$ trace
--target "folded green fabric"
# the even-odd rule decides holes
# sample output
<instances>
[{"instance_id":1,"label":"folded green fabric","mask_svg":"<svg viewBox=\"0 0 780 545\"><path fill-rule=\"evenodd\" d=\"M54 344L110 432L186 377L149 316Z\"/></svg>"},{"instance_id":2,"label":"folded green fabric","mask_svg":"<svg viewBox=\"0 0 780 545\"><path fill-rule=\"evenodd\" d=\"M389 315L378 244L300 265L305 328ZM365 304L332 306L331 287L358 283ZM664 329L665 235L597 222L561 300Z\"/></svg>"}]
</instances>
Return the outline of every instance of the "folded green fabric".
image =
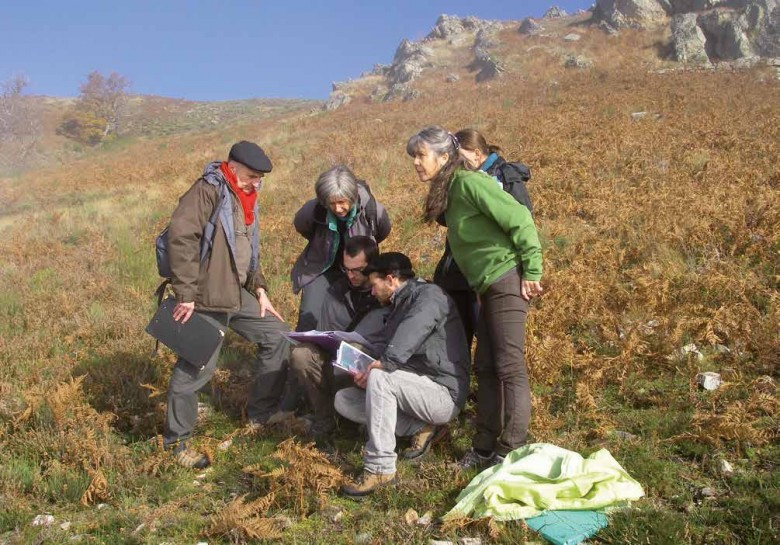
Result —
<instances>
[{"instance_id":1,"label":"folded green fabric","mask_svg":"<svg viewBox=\"0 0 780 545\"><path fill-rule=\"evenodd\" d=\"M491 467L478 474L459 495L455 506L443 517L468 516L475 518L491 516L498 520L522 519L535 516L546 510L590 510L622 506L645 495L641 485L624 470L606 449L599 450L586 459L577 453L547 443L535 443L517 449L508 454L502 464Z\"/></svg>"},{"instance_id":2,"label":"folded green fabric","mask_svg":"<svg viewBox=\"0 0 780 545\"><path fill-rule=\"evenodd\" d=\"M595 534L601 529L607 526L607 518L603 513L592 511L546 511L539 515L525 519L527 526L538 533L553 545L576 545Z\"/></svg>"}]
</instances>

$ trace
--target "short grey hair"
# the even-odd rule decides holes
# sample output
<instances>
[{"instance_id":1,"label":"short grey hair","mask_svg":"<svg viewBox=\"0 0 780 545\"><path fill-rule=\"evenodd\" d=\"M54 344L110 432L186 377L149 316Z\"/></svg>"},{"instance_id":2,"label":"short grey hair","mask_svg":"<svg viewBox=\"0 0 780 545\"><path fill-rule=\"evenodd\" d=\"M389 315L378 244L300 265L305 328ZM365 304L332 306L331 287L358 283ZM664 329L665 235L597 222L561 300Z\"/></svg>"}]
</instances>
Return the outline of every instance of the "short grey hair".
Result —
<instances>
[{"instance_id":1,"label":"short grey hair","mask_svg":"<svg viewBox=\"0 0 780 545\"><path fill-rule=\"evenodd\" d=\"M438 156L448 153L451 158L458 154L459 143L454 135L450 133L440 126L434 125L425 128L408 139L406 150L408 155L412 157L425 145Z\"/></svg>"},{"instance_id":2,"label":"short grey hair","mask_svg":"<svg viewBox=\"0 0 780 545\"><path fill-rule=\"evenodd\" d=\"M350 169L344 165L337 165L322 173L315 184L315 192L319 203L328 208L331 198L346 199L354 204L357 200L358 194L358 183L357 179Z\"/></svg>"}]
</instances>

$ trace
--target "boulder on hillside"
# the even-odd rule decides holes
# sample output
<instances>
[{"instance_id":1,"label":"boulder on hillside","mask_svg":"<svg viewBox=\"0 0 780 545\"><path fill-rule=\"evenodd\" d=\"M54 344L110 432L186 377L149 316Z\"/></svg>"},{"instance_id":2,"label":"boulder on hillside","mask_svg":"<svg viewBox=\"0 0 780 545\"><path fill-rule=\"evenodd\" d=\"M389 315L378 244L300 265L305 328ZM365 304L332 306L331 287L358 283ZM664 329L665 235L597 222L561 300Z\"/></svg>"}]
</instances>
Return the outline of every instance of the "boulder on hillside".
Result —
<instances>
[{"instance_id":1,"label":"boulder on hillside","mask_svg":"<svg viewBox=\"0 0 780 545\"><path fill-rule=\"evenodd\" d=\"M679 62L700 65L709 65L710 61L705 48L706 38L702 30L697 23L697 15L693 13L675 15L672 19L671 27L672 33L672 40L675 60Z\"/></svg>"},{"instance_id":2,"label":"boulder on hillside","mask_svg":"<svg viewBox=\"0 0 780 545\"><path fill-rule=\"evenodd\" d=\"M499 43L496 29L492 28L484 28L477 33L474 44L474 52L475 58L470 65L469 69L477 71L476 78L477 82L485 81L499 77L504 70L504 66L495 56L491 54L490 50L495 48Z\"/></svg>"},{"instance_id":3,"label":"boulder on hillside","mask_svg":"<svg viewBox=\"0 0 780 545\"><path fill-rule=\"evenodd\" d=\"M443 14L439 17L430 33L426 36L425 40L442 39L451 39L459 37L462 34L468 32L477 32L484 29L491 28L499 29L502 25L498 22L485 20L472 16L460 18L460 17Z\"/></svg>"},{"instance_id":4,"label":"boulder on hillside","mask_svg":"<svg viewBox=\"0 0 780 545\"><path fill-rule=\"evenodd\" d=\"M408 84L403 83L390 86L388 92L383 96L382 100L386 102L396 100L408 101L417 98L421 95L420 91L409 87Z\"/></svg>"},{"instance_id":5,"label":"boulder on hillside","mask_svg":"<svg viewBox=\"0 0 780 545\"><path fill-rule=\"evenodd\" d=\"M541 24L540 24L531 17L527 17L522 21L518 31L519 33L528 35L532 35L540 33L544 31L544 29Z\"/></svg>"},{"instance_id":6,"label":"boulder on hillside","mask_svg":"<svg viewBox=\"0 0 780 545\"><path fill-rule=\"evenodd\" d=\"M752 0L663 0L663 3L667 5L667 11L670 15L683 13L698 12L720 7L731 8L743 8Z\"/></svg>"},{"instance_id":7,"label":"boulder on hillside","mask_svg":"<svg viewBox=\"0 0 780 545\"><path fill-rule=\"evenodd\" d=\"M754 2L747 8L745 13L750 29L755 32L755 36L754 47L757 53L763 57L775 57L780 56L780 2L773 0L766 0Z\"/></svg>"},{"instance_id":8,"label":"boulder on hillside","mask_svg":"<svg viewBox=\"0 0 780 545\"><path fill-rule=\"evenodd\" d=\"M407 83L417 78L425 68L431 65L430 58L432 54L431 50L421 44L404 39L397 49L391 66L387 69L386 76L388 80L389 88L394 85Z\"/></svg>"},{"instance_id":9,"label":"boulder on hillside","mask_svg":"<svg viewBox=\"0 0 780 545\"><path fill-rule=\"evenodd\" d=\"M340 90L334 90L330 95L323 108L327 111L332 111L337 109L347 104L351 101L351 96L347 95L347 94Z\"/></svg>"},{"instance_id":10,"label":"boulder on hillside","mask_svg":"<svg viewBox=\"0 0 780 545\"><path fill-rule=\"evenodd\" d=\"M446 39L454 35L460 34L466 30L460 17L441 14L437 20L431 32L426 37L426 39Z\"/></svg>"},{"instance_id":11,"label":"boulder on hillside","mask_svg":"<svg viewBox=\"0 0 780 545\"><path fill-rule=\"evenodd\" d=\"M596 18L605 21L615 28L650 28L665 22L667 18L667 10L659 0L597 0L594 14Z\"/></svg>"},{"instance_id":12,"label":"boulder on hillside","mask_svg":"<svg viewBox=\"0 0 780 545\"><path fill-rule=\"evenodd\" d=\"M697 16L697 23L702 30L706 38L705 48L710 60L732 60L752 56L753 52L752 47L745 33L746 22L737 16L737 12L724 10L712 10Z\"/></svg>"},{"instance_id":13,"label":"boulder on hillside","mask_svg":"<svg viewBox=\"0 0 780 545\"><path fill-rule=\"evenodd\" d=\"M567 12L563 9L557 6L552 6L545 12L542 18L545 19L555 19L564 17L568 16Z\"/></svg>"}]
</instances>

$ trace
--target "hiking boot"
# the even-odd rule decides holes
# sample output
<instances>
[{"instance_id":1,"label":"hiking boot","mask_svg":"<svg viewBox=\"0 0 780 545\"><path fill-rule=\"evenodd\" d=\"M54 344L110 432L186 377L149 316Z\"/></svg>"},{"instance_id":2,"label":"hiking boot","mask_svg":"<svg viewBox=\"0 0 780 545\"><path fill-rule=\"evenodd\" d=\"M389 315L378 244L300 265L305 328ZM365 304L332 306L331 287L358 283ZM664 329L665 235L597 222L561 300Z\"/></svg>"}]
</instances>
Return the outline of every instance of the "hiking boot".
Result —
<instances>
[{"instance_id":1,"label":"hiking boot","mask_svg":"<svg viewBox=\"0 0 780 545\"><path fill-rule=\"evenodd\" d=\"M392 484L396 482L397 473L385 474L375 474L364 470L358 479L354 481L346 483L341 486L341 492L345 495L352 497L362 497L368 495L380 487Z\"/></svg>"},{"instance_id":2,"label":"hiking boot","mask_svg":"<svg viewBox=\"0 0 780 545\"><path fill-rule=\"evenodd\" d=\"M414 460L422 457L430 450L431 446L446 436L447 430L447 426L434 426L430 424L426 424L412 436L411 443L409 447L402 452L402 458L409 460Z\"/></svg>"},{"instance_id":3,"label":"hiking boot","mask_svg":"<svg viewBox=\"0 0 780 545\"><path fill-rule=\"evenodd\" d=\"M288 423L295 418L295 411L287 411L279 410L270 416L265 423L270 426L280 425Z\"/></svg>"},{"instance_id":4,"label":"hiking boot","mask_svg":"<svg viewBox=\"0 0 780 545\"><path fill-rule=\"evenodd\" d=\"M474 469L479 469L490 466L494 464L493 460L498 456L494 452L486 456L479 454L473 447L459 460L450 466L454 469L459 469L463 471L466 471Z\"/></svg>"},{"instance_id":5,"label":"hiking boot","mask_svg":"<svg viewBox=\"0 0 780 545\"><path fill-rule=\"evenodd\" d=\"M173 455L177 464L183 467L193 469L204 469L210 465L210 459L204 454L187 448L186 443L180 442L173 450Z\"/></svg>"}]
</instances>

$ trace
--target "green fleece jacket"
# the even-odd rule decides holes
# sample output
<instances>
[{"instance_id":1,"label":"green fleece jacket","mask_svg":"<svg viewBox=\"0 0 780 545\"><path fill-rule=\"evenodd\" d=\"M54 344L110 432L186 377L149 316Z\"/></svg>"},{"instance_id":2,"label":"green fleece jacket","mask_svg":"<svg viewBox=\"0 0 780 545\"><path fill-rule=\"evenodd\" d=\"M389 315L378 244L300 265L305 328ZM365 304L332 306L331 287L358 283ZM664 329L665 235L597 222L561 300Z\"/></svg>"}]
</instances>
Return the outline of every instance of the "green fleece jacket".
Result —
<instances>
[{"instance_id":1,"label":"green fleece jacket","mask_svg":"<svg viewBox=\"0 0 780 545\"><path fill-rule=\"evenodd\" d=\"M448 232L447 237L455 260L473 289L479 293L484 293L491 284L512 268L522 265L522 279L540 281L542 274L542 252L535 225L528 209L499 187L493 178L482 172L459 170L453 175L448 196L448 205L445 215Z\"/></svg>"}]
</instances>

